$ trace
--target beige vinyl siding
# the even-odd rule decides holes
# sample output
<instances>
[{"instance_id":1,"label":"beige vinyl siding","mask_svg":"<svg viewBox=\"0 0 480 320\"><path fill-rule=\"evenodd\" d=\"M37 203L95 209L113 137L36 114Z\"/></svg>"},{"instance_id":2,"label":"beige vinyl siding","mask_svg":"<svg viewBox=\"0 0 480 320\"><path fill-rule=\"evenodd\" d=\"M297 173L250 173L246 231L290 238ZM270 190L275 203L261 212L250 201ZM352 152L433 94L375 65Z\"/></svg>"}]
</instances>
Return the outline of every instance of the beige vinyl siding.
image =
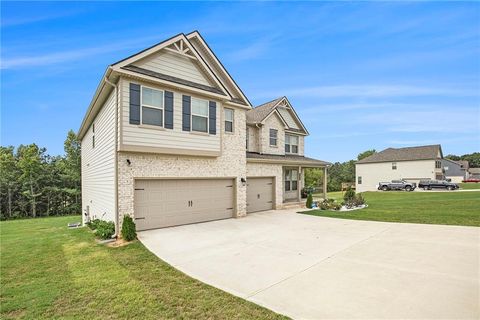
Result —
<instances>
[{"instance_id":1,"label":"beige vinyl siding","mask_svg":"<svg viewBox=\"0 0 480 320\"><path fill-rule=\"evenodd\" d=\"M397 166L397 170L392 170L392 162L372 163L356 164L356 188L357 192L372 191L377 190L378 184L381 182L387 182L394 180L404 179L408 181L418 183L420 179L435 179L435 160L419 160L417 161L396 161ZM358 184L358 177L362 176L362 184Z\"/></svg>"},{"instance_id":2,"label":"beige vinyl siding","mask_svg":"<svg viewBox=\"0 0 480 320\"><path fill-rule=\"evenodd\" d=\"M174 92L174 125L173 129L155 128L138 125L133 125L129 123L129 88L130 80L122 79L120 83L122 90L122 142L124 146L146 147L176 149L190 151L193 156L196 151L204 151L220 153L221 149L220 144L221 131L223 127L220 122L222 107L221 103L217 101L216 116L216 122L217 134L213 135L202 133L182 131L182 95L186 93L169 89L166 90ZM164 88L155 86L141 82L135 81L137 83L161 90L165 90ZM196 95L186 94L197 98L212 100L207 98L195 96ZM175 150L170 152L175 155Z\"/></svg>"},{"instance_id":3,"label":"beige vinyl siding","mask_svg":"<svg viewBox=\"0 0 480 320\"><path fill-rule=\"evenodd\" d=\"M277 108L277 109L287 124L289 128L300 129L296 121L293 117L290 111L283 107L282 107Z\"/></svg>"},{"instance_id":4,"label":"beige vinyl siding","mask_svg":"<svg viewBox=\"0 0 480 320\"><path fill-rule=\"evenodd\" d=\"M226 88L233 97L243 100L242 95L238 89L233 85L231 83L228 78L230 77L225 73L218 65L215 61L214 57L213 57L205 50L203 46L198 39L192 38L194 39L190 39L190 42L202 57L212 69L215 74L219 78L221 82Z\"/></svg>"},{"instance_id":5,"label":"beige vinyl siding","mask_svg":"<svg viewBox=\"0 0 480 320\"><path fill-rule=\"evenodd\" d=\"M84 213L89 205L90 219L100 218L99 219L114 221L115 217L115 121L115 95L113 89L109 97L93 122L95 126L95 132L94 134L91 125L81 142L81 159L82 181L82 209ZM92 147L92 139L93 133L95 136L95 148Z\"/></svg>"},{"instance_id":6,"label":"beige vinyl siding","mask_svg":"<svg viewBox=\"0 0 480 320\"><path fill-rule=\"evenodd\" d=\"M194 60L176 53L165 51L160 51L162 52L150 56L133 63L133 65L149 70L183 79L197 83L210 86L212 85L207 79L206 75L202 72L199 65Z\"/></svg>"}]
</instances>

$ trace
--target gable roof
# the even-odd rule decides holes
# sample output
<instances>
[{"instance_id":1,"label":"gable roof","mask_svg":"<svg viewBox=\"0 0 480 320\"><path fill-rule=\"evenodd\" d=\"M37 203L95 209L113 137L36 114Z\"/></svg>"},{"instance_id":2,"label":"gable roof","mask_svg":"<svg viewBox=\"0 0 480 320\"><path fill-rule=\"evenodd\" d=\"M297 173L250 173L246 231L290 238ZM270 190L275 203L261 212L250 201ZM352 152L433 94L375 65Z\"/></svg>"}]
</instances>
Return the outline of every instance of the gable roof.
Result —
<instances>
[{"instance_id":1,"label":"gable roof","mask_svg":"<svg viewBox=\"0 0 480 320\"><path fill-rule=\"evenodd\" d=\"M108 66L92 98L78 131L78 138L82 139L90 125L102 107L104 102L113 89L112 85L118 81L119 76L127 76L139 79L146 79L157 82L161 84L204 94L221 99L224 103L250 110L252 106L241 90L205 42L197 30L187 35L181 33L138 52L114 63ZM212 85L207 85L146 69L133 63L157 53L162 50L175 51L197 63ZM199 51L204 51L215 58L206 59L206 54ZM191 44L195 40L195 45Z\"/></svg>"},{"instance_id":2,"label":"gable roof","mask_svg":"<svg viewBox=\"0 0 480 320\"><path fill-rule=\"evenodd\" d=\"M271 114L276 113L283 121L287 125L286 128L289 131L300 133L308 135L308 132L289 101L285 96L278 98L260 105L251 110L247 111L246 115L246 119L248 124L260 124L264 122ZM298 123L298 127L296 126L292 126L290 121L283 116L282 117L282 112L279 112L280 108L288 108L287 112L291 112L292 118L291 120Z\"/></svg>"},{"instance_id":3,"label":"gable roof","mask_svg":"<svg viewBox=\"0 0 480 320\"><path fill-rule=\"evenodd\" d=\"M358 161L356 163L360 164L365 163L388 162L395 161L404 161L438 159L438 155L440 154L440 158L443 158L442 150L441 149L441 145L432 145L411 147L399 148L388 148L380 152L374 154L368 157Z\"/></svg>"}]
</instances>

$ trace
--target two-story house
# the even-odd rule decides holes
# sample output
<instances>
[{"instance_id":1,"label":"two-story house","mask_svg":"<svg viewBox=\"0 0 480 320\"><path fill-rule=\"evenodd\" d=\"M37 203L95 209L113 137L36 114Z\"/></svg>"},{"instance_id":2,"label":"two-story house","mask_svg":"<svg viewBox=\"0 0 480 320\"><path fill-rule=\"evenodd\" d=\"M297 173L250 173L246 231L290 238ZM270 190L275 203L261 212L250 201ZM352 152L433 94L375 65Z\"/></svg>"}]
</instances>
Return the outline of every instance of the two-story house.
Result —
<instances>
[{"instance_id":1,"label":"two-story house","mask_svg":"<svg viewBox=\"0 0 480 320\"><path fill-rule=\"evenodd\" d=\"M254 107L197 31L185 35L180 34L111 65L107 69L91 101L78 133L82 149L82 205L84 222L96 218L115 222L117 233L124 215L128 214L134 217L138 230L142 230L244 216L251 212L282 208L286 203L299 202L304 167L324 167L326 177L327 162L304 157L304 137L309 134L285 96L255 108Z\"/></svg>"}]
</instances>

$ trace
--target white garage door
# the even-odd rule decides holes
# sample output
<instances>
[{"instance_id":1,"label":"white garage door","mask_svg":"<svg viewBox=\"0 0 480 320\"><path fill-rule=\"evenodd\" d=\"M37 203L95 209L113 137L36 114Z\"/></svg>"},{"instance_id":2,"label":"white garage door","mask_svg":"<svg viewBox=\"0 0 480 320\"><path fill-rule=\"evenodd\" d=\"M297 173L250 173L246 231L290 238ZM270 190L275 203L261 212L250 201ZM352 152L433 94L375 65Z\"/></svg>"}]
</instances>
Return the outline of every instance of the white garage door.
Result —
<instances>
[{"instance_id":1,"label":"white garage door","mask_svg":"<svg viewBox=\"0 0 480 320\"><path fill-rule=\"evenodd\" d=\"M254 177L247 177L247 213L269 210L273 209L273 195L274 185L272 177L264 177L260 178Z\"/></svg>"},{"instance_id":2,"label":"white garage door","mask_svg":"<svg viewBox=\"0 0 480 320\"><path fill-rule=\"evenodd\" d=\"M234 209L234 183L233 179L195 179L189 180L181 179L173 180L165 179L163 180L136 180L135 189L135 198L134 213L137 231L201 222L229 218L233 217Z\"/></svg>"}]
</instances>

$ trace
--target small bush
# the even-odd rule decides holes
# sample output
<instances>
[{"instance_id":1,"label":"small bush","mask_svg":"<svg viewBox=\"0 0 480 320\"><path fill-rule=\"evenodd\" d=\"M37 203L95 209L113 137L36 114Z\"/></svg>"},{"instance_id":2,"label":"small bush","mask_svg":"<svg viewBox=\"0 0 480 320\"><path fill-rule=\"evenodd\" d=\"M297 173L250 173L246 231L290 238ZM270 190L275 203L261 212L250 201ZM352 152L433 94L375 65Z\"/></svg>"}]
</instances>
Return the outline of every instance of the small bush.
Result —
<instances>
[{"instance_id":1,"label":"small bush","mask_svg":"<svg viewBox=\"0 0 480 320\"><path fill-rule=\"evenodd\" d=\"M97 227L95 232L96 236L103 240L110 239L111 239L115 232L115 226L113 222L109 221L109 222L101 220L97 223Z\"/></svg>"},{"instance_id":2,"label":"small bush","mask_svg":"<svg viewBox=\"0 0 480 320\"><path fill-rule=\"evenodd\" d=\"M334 199L325 199L320 203L319 208L322 210L339 210L341 207L341 205L335 202Z\"/></svg>"},{"instance_id":3,"label":"small bush","mask_svg":"<svg viewBox=\"0 0 480 320\"><path fill-rule=\"evenodd\" d=\"M313 198L312 193L308 193L307 199L306 202L306 207L308 208L312 208L313 200Z\"/></svg>"},{"instance_id":4,"label":"small bush","mask_svg":"<svg viewBox=\"0 0 480 320\"><path fill-rule=\"evenodd\" d=\"M346 191L344 195L344 201L346 202L350 201L355 198L355 190L353 190L353 189L349 187Z\"/></svg>"},{"instance_id":5,"label":"small bush","mask_svg":"<svg viewBox=\"0 0 480 320\"><path fill-rule=\"evenodd\" d=\"M344 202L344 204L347 208L351 209L365 204L365 201L362 195L361 194L357 194L356 196L349 200Z\"/></svg>"},{"instance_id":6,"label":"small bush","mask_svg":"<svg viewBox=\"0 0 480 320\"><path fill-rule=\"evenodd\" d=\"M101 221L100 219L95 219L91 220L92 221L86 223L88 227L92 230L93 230L97 229L98 225Z\"/></svg>"},{"instance_id":7,"label":"small bush","mask_svg":"<svg viewBox=\"0 0 480 320\"><path fill-rule=\"evenodd\" d=\"M123 239L127 241L131 241L135 239L136 237L136 229L135 224L131 216L125 215L123 219L122 229L121 232Z\"/></svg>"}]
</instances>

